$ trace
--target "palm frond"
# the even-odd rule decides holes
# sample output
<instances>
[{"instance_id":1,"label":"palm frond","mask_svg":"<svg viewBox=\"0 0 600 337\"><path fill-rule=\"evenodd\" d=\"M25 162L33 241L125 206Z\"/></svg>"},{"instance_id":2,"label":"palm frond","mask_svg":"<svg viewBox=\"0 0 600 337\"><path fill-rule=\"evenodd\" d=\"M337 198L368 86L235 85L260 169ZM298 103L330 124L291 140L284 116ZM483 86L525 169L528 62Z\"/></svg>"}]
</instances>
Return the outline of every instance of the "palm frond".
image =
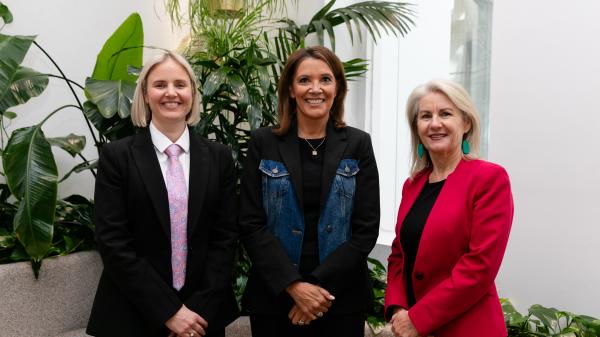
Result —
<instances>
[{"instance_id":1,"label":"palm frond","mask_svg":"<svg viewBox=\"0 0 600 337\"><path fill-rule=\"evenodd\" d=\"M307 34L315 33L320 44L324 44L324 36L326 32L329 39L333 50L335 50L335 35L333 31L333 27L344 23L350 36L350 41L354 44L356 32L359 41L363 40L362 28L364 27L369 34L376 42L382 35L391 33L396 36L400 35L405 36L414 24L413 19L415 15L412 4L383 1L367 1L354 4L344 7L330 10L336 0L330 0L311 20L308 24L302 27Z\"/></svg>"}]
</instances>

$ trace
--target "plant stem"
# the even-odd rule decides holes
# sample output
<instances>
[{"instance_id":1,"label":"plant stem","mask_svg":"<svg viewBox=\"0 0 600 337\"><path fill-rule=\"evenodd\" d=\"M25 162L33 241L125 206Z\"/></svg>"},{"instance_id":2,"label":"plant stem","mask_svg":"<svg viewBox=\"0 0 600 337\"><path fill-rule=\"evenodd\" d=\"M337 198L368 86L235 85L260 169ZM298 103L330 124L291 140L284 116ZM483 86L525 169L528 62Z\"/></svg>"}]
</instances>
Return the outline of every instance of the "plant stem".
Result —
<instances>
[{"instance_id":1,"label":"plant stem","mask_svg":"<svg viewBox=\"0 0 600 337\"><path fill-rule=\"evenodd\" d=\"M89 164L89 160L88 160L80 153L78 153L78 156L87 164ZM96 172L92 169L94 168L88 168L90 172L91 172L95 179L96 176Z\"/></svg>"},{"instance_id":2,"label":"plant stem","mask_svg":"<svg viewBox=\"0 0 600 337\"><path fill-rule=\"evenodd\" d=\"M56 78L62 79L67 81L72 84L73 84L82 90L85 90L85 88L78 83L69 79L65 78L64 77L52 74L45 74L46 76Z\"/></svg>"},{"instance_id":3,"label":"plant stem","mask_svg":"<svg viewBox=\"0 0 600 337\"><path fill-rule=\"evenodd\" d=\"M48 58L54 65L62 76L61 78L66 82L72 93L76 101L79 106L78 107L81 111L91 134L95 144L98 145L99 143L94 133L93 128L88 118L85 116L83 106L77 95L74 90L70 80L66 76L62 70L50 55L35 41L32 43L41 50ZM51 115L58 111L59 110L55 110ZM99 150L99 146L95 146ZM49 117L48 115L44 121Z\"/></svg>"},{"instance_id":4,"label":"plant stem","mask_svg":"<svg viewBox=\"0 0 600 337\"><path fill-rule=\"evenodd\" d=\"M40 127L51 117L58 112L66 108L71 107L78 109L80 109L80 106L75 105L71 104L67 104L69 105L64 105L56 109L49 114L39 123L38 124Z\"/></svg>"}]
</instances>

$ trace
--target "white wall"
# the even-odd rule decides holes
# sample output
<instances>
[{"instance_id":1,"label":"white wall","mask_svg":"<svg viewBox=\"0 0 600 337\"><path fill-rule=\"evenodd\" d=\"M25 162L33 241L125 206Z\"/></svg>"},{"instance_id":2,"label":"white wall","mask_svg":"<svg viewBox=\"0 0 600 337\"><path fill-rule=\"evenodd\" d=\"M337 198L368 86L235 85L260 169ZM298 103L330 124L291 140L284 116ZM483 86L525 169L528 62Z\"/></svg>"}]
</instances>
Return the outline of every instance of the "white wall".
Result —
<instances>
[{"instance_id":1,"label":"white wall","mask_svg":"<svg viewBox=\"0 0 600 337\"><path fill-rule=\"evenodd\" d=\"M185 34L178 30L173 32L168 18L163 9L163 0L126 1L118 0L86 1L74 0L3 0L15 17L13 23L4 27L1 33L13 35L37 35L36 41L53 57L69 78L83 85L86 77L91 75L95 64L97 54L107 39L131 13L138 12L142 18L146 45L167 48L175 48ZM53 110L65 104L76 104L65 83L57 79L51 79L47 89L42 95L21 106L10 109L18 113L18 117L9 127L9 132L19 127L29 126L38 123ZM84 155L89 159L97 159L97 153L81 113L74 109L67 109L58 113L44 125L43 129L47 136L64 136L69 133L84 134L88 140ZM91 197L93 193L93 178L90 173L84 172L72 176L59 186L59 194L65 196L76 193ZM25 60L25 65L42 72L59 73L35 46L32 46ZM56 157L60 177L81 161L73 159L61 149L53 149ZM84 100L81 90L76 89L80 98ZM153 52L145 50L145 57Z\"/></svg>"},{"instance_id":2,"label":"white wall","mask_svg":"<svg viewBox=\"0 0 600 337\"><path fill-rule=\"evenodd\" d=\"M510 297L522 310L535 303L600 317L600 141L600 47L598 43L600 3L596 1L576 0L565 2L538 0L503 0L494 2L491 87L489 159L505 166L510 173L515 201L515 217L509 245L497 283L502 296Z\"/></svg>"}]
</instances>

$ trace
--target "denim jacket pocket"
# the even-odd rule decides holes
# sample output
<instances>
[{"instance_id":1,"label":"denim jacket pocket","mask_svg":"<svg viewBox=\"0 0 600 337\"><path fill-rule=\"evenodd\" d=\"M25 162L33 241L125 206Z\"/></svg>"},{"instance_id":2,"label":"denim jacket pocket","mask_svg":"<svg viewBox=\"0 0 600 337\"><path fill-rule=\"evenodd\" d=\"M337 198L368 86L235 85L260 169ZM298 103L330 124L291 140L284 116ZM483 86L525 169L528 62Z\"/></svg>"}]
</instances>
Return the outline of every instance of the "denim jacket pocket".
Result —
<instances>
[{"instance_id":1,"label":"denim jacket pocket","mask_svg":"<svg viewBox=\"0 0 600 337\"><path fill-rule=\"evenodd\" d=\"M353 159L343 159L338 166L334 180L333 185L334 191L340 195L349 198L353 198L355 192L356 186L356 182L355 178L356 174L360 171L357 160Z\"/></svg>"}]
</instances>

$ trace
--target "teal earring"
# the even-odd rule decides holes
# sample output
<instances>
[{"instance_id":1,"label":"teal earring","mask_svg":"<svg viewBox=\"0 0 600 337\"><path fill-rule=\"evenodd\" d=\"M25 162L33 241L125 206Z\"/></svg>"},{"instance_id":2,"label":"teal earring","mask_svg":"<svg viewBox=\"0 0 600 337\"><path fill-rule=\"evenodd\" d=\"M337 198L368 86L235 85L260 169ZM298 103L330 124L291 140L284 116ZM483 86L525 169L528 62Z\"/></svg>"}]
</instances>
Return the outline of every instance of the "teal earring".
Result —
<instances>
[{"instance_id":1,"label":"teal earring","mask_svg":"<svg viewBox=\"0 0 600 337\"><path fill-rule=\"evenodd\" d=\"M462 150L463 154L468 155L470 152L470 147L468 142L465 138L462 143Z\"/></svg>"},{"instance_id":2,"label":"teal earring","mask_svg":"<svg viewBox=\"0 0 600 337\"><path fill-rule=\"evenodd\" d=\"M419 158L422 158L424 154L424 148L422 143L419 143L417 149L417 153Z\"/></svg>"}]
</instances>

